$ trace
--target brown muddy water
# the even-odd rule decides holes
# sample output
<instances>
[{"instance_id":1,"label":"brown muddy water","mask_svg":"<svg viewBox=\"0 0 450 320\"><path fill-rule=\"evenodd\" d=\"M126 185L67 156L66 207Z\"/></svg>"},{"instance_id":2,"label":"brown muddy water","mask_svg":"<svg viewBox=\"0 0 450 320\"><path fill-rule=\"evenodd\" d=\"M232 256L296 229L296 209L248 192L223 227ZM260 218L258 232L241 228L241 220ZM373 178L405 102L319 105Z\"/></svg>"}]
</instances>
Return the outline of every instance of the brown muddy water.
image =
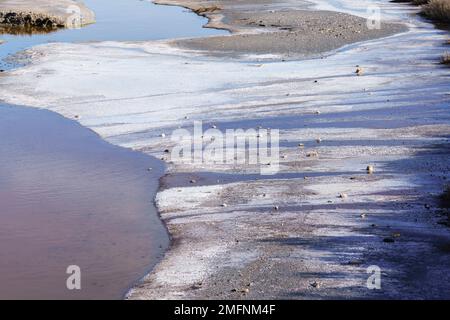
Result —
<instances>
[{"instance_id":1,"label":"brown muddy water","mask_svg":"<svg viewBox=\"0 0 450 320\"><path fill-rule=\"evenodd\" d=\"M0 299L56 298L61 299L120 299L130 286L153 267L168 246L169 240L165 229L158 217L152 201L159 184L155 183L164 170L159 161L145 155L108 144L99 138L96 134L74 122L47 111L8 106L3 104L0 108L0 180L0 287ZM70 291L66 287L66 268L70 265L78 265L81 269L81 290Z\"/></svg>"}]
</instances>

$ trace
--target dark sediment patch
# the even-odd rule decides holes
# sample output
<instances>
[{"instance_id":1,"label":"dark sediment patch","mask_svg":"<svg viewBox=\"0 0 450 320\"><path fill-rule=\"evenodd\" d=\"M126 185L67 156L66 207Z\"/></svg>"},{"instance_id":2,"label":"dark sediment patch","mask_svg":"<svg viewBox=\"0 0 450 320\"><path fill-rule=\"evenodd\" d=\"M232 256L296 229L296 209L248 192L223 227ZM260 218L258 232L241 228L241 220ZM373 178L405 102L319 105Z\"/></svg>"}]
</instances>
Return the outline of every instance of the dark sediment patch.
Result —
<instances>
[{"instance_id":1,"label":"dark sediment patch","mask_svg":"<svg viewBox=\"0 0 450 320\"><path fill-rule=\"evenodd\" d=\"M43 28L51 28L62 27L65 26L58 22L58 19L54 17L41 14L37 13L37 14L32 13L18 12L0 12L0 24L5 25L21 26L25 27L26 26L30 27Z\"/></svg>"},{"instance_id":2,"label":"dark sediment patch","mask_svg":"<svg viewBox=\"0 0 450 320\"><path fill-rule=\"evenodd\" d=\"M450 186L447 186L445 190L441 196L441 206L445 208L450 208Z\"/></svg>"},{"instance_id":3,"label":"dark sediment patch","mask_svg":"<svg viewBox=\"0 0 450 320\"><path fill-rule=\"evenodd\" d=\"M323 52L331 51L352 43L388 36L407 30L403 24L387 23L383 22L380 28L369 28L366 19L348 14L325 11L292 10L291 8L282 8L268 11L264 8L242 10L238 5L234 6L219 1L212 11L207 7L193 5L189 2L186 6L201 15L210 18L209 27L225 28L235 32L231 35L194 39L184 39L173 42L182 48L203 51L209 54L224 54L237 56L248 54L274 54L286 57L294 57L316 55ZM253 5L253 1L247 1L249 5Z\"/></svg>"},{"instance_id":4,"label":"dark sediment patch","mask_svg":"<svg viewBox=\"0 0 450 320\"><path fill-rule=\"evenodd\" d=\"M56 18L40 14L26 13L18 13L12 12L4 13L0 12L0 34L24 35L43 34L53 32L65 26L58 23Z\"/></svg>"}]
</instances>

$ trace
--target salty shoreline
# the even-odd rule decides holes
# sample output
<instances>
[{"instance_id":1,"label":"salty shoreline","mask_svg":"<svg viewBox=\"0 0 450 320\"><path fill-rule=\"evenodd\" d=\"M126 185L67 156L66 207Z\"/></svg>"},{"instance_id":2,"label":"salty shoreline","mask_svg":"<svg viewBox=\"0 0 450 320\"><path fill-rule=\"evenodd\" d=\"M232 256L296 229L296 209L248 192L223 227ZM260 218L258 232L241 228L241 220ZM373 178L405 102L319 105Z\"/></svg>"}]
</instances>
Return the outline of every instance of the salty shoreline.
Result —
<instances>
[{"instance_id":1,"label":"salty shoreline","mask_svg":"<svg viewBox=\"0 0 450 320\"><path fill-rule=\"evenodd\" d=\"M47 0L29 1L3 0L0 3L0 27L10 26L13 27L22 27L51 28L64 27L69 28L78 27L95 22L95 14L81 2L70 0Z\"/></svg>"},{"instance_id":2,"label":"salty shoreline","mask_svg":"<svg viewBox=\"0 0 450 320\"><path fill-rule=\"evenodd\" d=\"M249 0L236 3L227 1L192 1L160 0L155 3L182 6L208 18L210 22L204 27L230 30L231 35L189 39L175 40L171 44L182 48L216 55L233 56L259 55L276 56L293 59L312 56L326 53L352 43L389 36L408 29L402 24L383 21L379 28L369 29L367 25L367 20L361 17L338 12L326 11L312 11L310 2L296 2L294 9L289 1L281 0L261 3Z\"/></svg>"},{"instance_id":3,"label":"salty shoreline","mask_svg":"<svg viewBox=\"0 0 450 320\"><path fill-rule=\"evenodd\" d=\"M80 123L91 128L111 143L153 154L169 163L168 182L157 196L158 209L173 238L173 244L159 265L127 296L134 299L181 298L251 298L446 298L449 232L436 224L436 199L447 176L448 168L447 138L450 132L445 106L448 102L446 72L432 60L440 53L445 36L421 21L414 21L414 27L409 33L367 42L321 60L286 61L258 64L205 55L171 46L171 42L71 44L54 44L33 49L33 63L0 79L0 92L7 100L50 109L72 119L78 114ZM282 157L280 174L268 179L255 178L259 167L171 163L164 150L173 146L168 134L179 126L189 128L195 119L220 128L254 128L260 126L281 129ZM383 271L383 291L369 291L365 286L366 266L377 264ZM238 173L242 176L231 183L223 183L220 174ZM170 184L179 176L188 177L193 183ZM387 4L400 18L402 14L402 6ZM356 64L363 66L365 75L355 76ZM375 165L375 174L368 175L364 169L369 165ZM403 57L392 56L393 49L403 52ZM433 291L423 292L424 286L433 287ZM313 150L319 157L307 157ZM123 83L132 84L123 92ZM305 149L297 147L301 141Z\"/></svg>"}]
</instances>

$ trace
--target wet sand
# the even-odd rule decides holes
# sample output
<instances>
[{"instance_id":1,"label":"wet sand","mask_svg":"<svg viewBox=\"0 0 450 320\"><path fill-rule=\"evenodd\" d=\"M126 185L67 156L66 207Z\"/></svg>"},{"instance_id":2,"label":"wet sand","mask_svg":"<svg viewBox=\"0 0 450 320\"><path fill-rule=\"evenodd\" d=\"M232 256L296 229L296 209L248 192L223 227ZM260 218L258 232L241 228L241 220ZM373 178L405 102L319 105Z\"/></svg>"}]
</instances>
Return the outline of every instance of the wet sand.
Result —
<instances>
[{"instance_id":1,"label":"wet sand","mask_svg":"<svg viewBox=\"0 0 450 320\"><path fill-rule=\"evenodd\" d=\"M445 47L447 34L414 17L409 22L409 31L395 36L362 43L319 59L265 63L207 55L178 47L169 41L137 43L54 44L29 50L33 64L0 78L0 93L8 100L50 109L70 118L81 114L80 123L91 128L111 143L148 153L166 161L168 170L156 199L157 207L173 239L171 248L152 272L128 294L129 299L286 298L300 299L390 298L448 298L448 277L450 230L439 223L438 197L448 179L448 138L450 131L448 112L448 70L436 63ZM259 177L260 166L173 163L164 150L174 147L169 134L179 127L191 128L193 120L203 120L206 127L229 128L255 128L262 126L280 130L282 160L279 174L265 180ZM376 265L382 269L382 290L367 290L366 267ZM395 21L410 19L410 8L383 1L383 7ZM358 14L346 0L332 2L337 6L327 9ZM374 174L366 174L368 164L375 167ZM355 74L357 64L365 71L359 76ZM362 6L373 3L365 0L357 3ZM255 55L255 61L267 55Z\"/></svg>"},{"instance_id":2,"label":"wet sand","mask_svg":"<svg viewBox=\"0 0 450 320\"><path fill-rule=\"evenodd\" d=\"M174 41L174 44L183 48L202 51L208 54L224 54L236 56L244 56L253 54L282 56L284 58L298 58L326 53L352 43L388 36L408 29L402 24L389 23L385 21L381 23L380 28L369 29L365 18L338 12L295 10L291 1L280 0L262 3L249 0L236 2L224 1L214 1L212 5L201 1L168 1L157 2L181 5L199 12L210 19L208 27L215 28L224 28L233 32L232 35ZM295 2L295 8L306 9L311 8L311 3L305 2Z\"/></svg>"}]
</instances>

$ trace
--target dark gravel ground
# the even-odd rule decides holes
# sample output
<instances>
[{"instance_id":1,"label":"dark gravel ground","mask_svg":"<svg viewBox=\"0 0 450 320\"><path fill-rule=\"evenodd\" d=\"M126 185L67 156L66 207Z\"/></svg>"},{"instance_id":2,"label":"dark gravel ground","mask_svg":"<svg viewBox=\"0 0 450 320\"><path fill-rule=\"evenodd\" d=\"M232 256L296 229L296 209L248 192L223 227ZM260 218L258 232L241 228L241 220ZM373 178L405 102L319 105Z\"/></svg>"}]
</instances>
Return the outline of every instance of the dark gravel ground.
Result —
<instances>
[{"instance_id":1,"label":"dark gravel ground","mask_svg":"<svg viewBox=\"0 0 450 320\"><path fill-rule=\"evenodd\" d=\"M346 14L326 11L310 11L300 10L288 11L284 10L278 11L269 11L257 12L232 12L228 11L224 13L227 22L244 31L242 34L233 34L229 36L219 36L177 41L176 44L184 48L200 50L216 53L224 53L238 55L243 55L253 53L282 55L286 57L308 56L334 50L352 43L378 38L405 31L406 27L400 24L383 23L380 29L371 29L367 27L366 19Z\"/></svg>"}]
</instances>

